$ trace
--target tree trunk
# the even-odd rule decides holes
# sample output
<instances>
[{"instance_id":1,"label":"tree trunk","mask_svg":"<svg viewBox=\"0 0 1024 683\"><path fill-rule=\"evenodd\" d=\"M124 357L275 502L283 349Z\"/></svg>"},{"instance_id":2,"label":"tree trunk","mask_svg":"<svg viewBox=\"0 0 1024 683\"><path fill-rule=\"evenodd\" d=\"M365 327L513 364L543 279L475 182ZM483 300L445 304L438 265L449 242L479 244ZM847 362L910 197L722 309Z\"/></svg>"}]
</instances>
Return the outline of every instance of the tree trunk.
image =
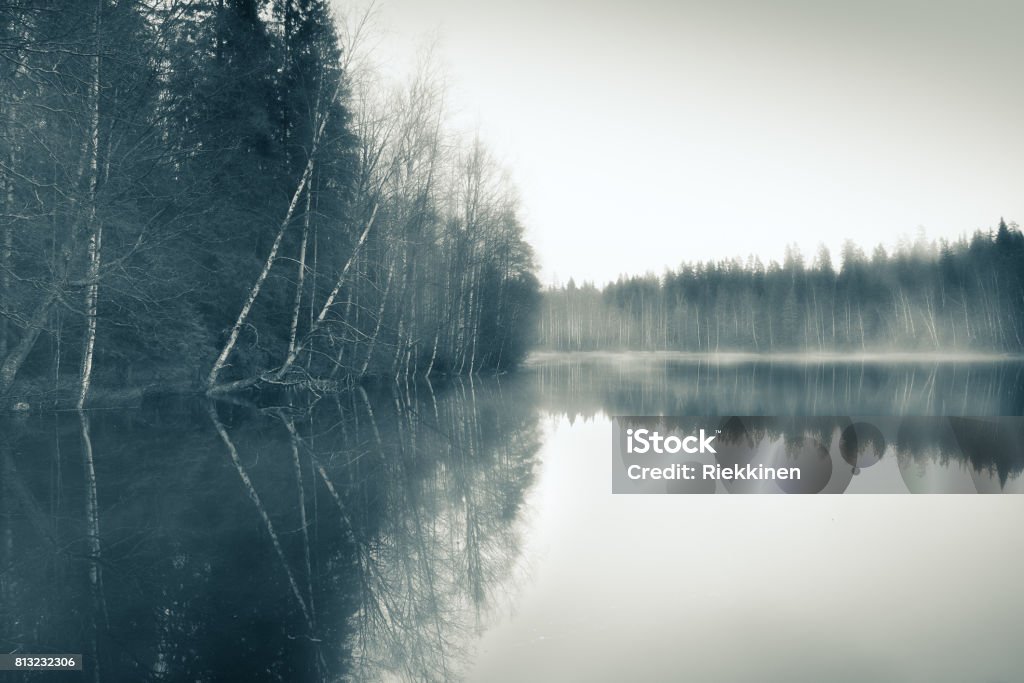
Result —
<instances>
[{"instance_id":1,"label":"tree trunk","mask_svg":"<svg viewBox=\"0 0 1024 683\"><path fill-rule=\"evenodd\" d=\"M228 339L210 371L207 380L207 389L211 390L216 385L217 379L236 343L240 332L251 311L253 305L276 259L284 235L291 221L300 197L311 179L320 142L331 115L331 106L336 100L343 84L339 82L334 94L328 102L315 131L306 165L291 199L287 210L263 267L251 289L233 326Z\"/></svg>"},{"instance_id":2,"label":"tree trunk","mask_svg":"<svg viewBox=\"0 0 1024 683\"><path fill-rule=\"evenodd\" d=\"M289 355L281 367L273 376L279 380L287 371L304 348L306 342L312 338L324 321L347 278L348 273L353 263L358 256L374 224L379 204L375 202L363 231L354 248L352 253L342 269L333 288L316 318L311 325L302 342L296 345L295 349Z\"/></svg>"},{"instance_id":3,"label":"tree trunk","mask_svg":"<svg viewBox=\"0 0 1024 683\"><path fill-rule=\"evenodd\" d=\"M9 306L11 299L11 273L13 250L13 217L4 221L2 246L0 246L0 300L4 301L4 306ZM7 211L14 215L14 181L12 176L16 161L13 144L9 156L9 161L11 172L5 179L5 204ZM6 358L9 348L9 326L7 316L9 312L3 311L0 314L0 359Z\"/></svg>"},{"instance_id":4,"label":"tree trunk","mask_svg":"<svg viewBox=\"0 0 1024 683\"><path fill-rule=\"evenodd\" d=\"M0 395L6 394L12 386L18 372L35 343L47 320L51 308L58 298L58 289L62 283L55 283L45 300L41 303L34 313L17 345L9 352L0 369Z\"/></svg>"},{"instance_id":5,"label":"tree trunk","mask_svg":"<svg viewBox=\"0 0 1024 683\"><path fill-rule=\"evenodd\" d=\"M306 255L310 225L311 193L311 187L306 193L306 206L304 220L303 234L300 247L296 287L290 331L288 351L288 358L293 354L296 346L298 322L299 318L304 284Z\"/></svg>"},{"instance_id":6,"label":"tree trunk","mask_svg":"<svg viewBox=\"0 0 1024 683\"><path fill-rule=\"evenodd\" d=\"M378 309L374 332L370 338L367 351L358 375L360 377L364 377L372 360L378 337L381 329L392 282L394 273L394 263L392 262L389 267L385 287L382 294L380 305Z\"/></svg>"},{"instance_id":7,"label":"tree trunk","mask_svg":"<svg viewBox=\"0 0 1024 683\"><path fill-rule=\"evenodd\" d=\"M102 0L97 1L94 24L95 54L93 58L93 70L90 91L91 100L90 109L89 199L89 216L87 226L89 236L88 247L88 271L84 307L87 326L81 365L80 386L77 407L80 411L84 406L90 386L95 348L97 323L99 283L102 247L102 227L97 218L97 196L99 165L99 134L100 120L99 115L100 59L101 37L100 28Z\"/></svg>"},{"instance_id":8,"label":"tree trunk","mask_svg":"<svg viewBox=\"0 0 1024 683\"><path fill-rule=\"evenodd\" d=\"M217 379L236 343L240 332L247 319L263 285L276 259L286 230L292 218L297 203L313 171L315 151L324 123L318 130L310 156L304 171L261 271L251 289L233 326L228 339L210 371L207 380L207 388L211 389L216 385Z\"/></svg>"}]
</instances>

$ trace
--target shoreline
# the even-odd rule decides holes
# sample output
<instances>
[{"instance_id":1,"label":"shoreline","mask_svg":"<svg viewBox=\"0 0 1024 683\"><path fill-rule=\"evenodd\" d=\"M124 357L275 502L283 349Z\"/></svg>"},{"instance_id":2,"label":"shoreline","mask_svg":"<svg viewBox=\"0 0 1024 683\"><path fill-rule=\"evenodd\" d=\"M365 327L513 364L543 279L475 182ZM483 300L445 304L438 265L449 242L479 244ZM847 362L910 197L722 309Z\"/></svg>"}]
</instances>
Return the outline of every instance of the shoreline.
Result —
<instances>
[{"instance_id":1,"label":"shoreline","mask_svg":"<svg viewBox=\"0 0 1024 683\"><path fill-rule=\"evenodd\" d=\"M951 353L872 352L854 353L828 352L779 352L763 353L731 351L726 352L642 351L558 351L542 350L529 353L519 366L506 372L530 371L548 364L572 361L589 363L632 364L673 362L718 365L765 364L794 365L934 365L1024 363L1024 353L955 352ZM153 381L141 384L112 386L94 382L86 410L97 410L139 407L144 401L168 397L201 397L219 400L258 400L259 396L268 397L277 390L255 390L211 396L198 384L179 380L167 382ZM72 410L77 384L65 383L58 387L46 387L29 383L23 389L0 398L0 415L14 415L37 411ZM442 386L459 376L440 375L432 378L433 385ZM371 381L361 384L367 388L375 386L376 382ZM478 376L488 376L492 373L479 373ZM345 391L340 385L334 391Z\"/></svg>"},{"instance_id":2,"label":"shoreline","mask_svg":"<svg viewBox=\"0 0 1024 683\"><path fill-rule=\"evenodd\" d=\"M592 360L634 361L649 360L709 361L716 364L751 363L807 364L812 363L855 364L937 364L1024 362L1024 353L996 352L876 352L847 353L843 352L763 352L733 351L711 352L676 351L636 351L632 350L612 351L558 351L545 350L531 352L522 363L523 367L535 366L554 360L573 358Z\"/></svg>"}]
</instances>

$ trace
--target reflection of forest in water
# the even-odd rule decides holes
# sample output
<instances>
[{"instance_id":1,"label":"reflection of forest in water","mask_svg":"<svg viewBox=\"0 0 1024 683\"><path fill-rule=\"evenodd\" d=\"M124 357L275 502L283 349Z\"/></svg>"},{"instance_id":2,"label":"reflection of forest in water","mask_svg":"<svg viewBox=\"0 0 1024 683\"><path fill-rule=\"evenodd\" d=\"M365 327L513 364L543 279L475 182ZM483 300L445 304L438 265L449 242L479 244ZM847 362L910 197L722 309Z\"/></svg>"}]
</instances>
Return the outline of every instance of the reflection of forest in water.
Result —
<instances>
[{"instance_id":1,"label":"reflection of forest in water","mask_svg":"<svg viewBox=\"0 0 1024 683\"><path fill-rule=\"evenodd\" d=\"M393 675L409 681L450 678L462 667L463 649L501 596L519 557L518 513L531 480L539 441L534 406L496 381L460 382L434 394L429 386L324 398L307 411L181 402L112 413L38 415L4 419L0 435L3 481L0 509L0 647L4 652L83 652L91 680L373 680Z\"/></svg>"},{"instance_id":2,"label":"reflection of forest in water","mask_svg":"<svg viewBox=\"0 0 1024 683\"><path fill-rule=\"evenodd\" d=\"M710 425L723 429L721 439L743 447L729 456L742 463L762 452L762 441L783 440L787 457L774 464L782 466L800 463L812 469L822 454L834 449L852 468L862 469L878 459L887 445L893 447L906 480L914 466L967 466L977 474L990 475L996 491L1024 472L1024 439L1020 421L993 426L986 422L959 419L955 416L1019 416L1024 414L1024 365L1021 361L908 363L904 362L801 362L797 360L753 360L749 357L654 354L583 354L541 355L531 366L544 408L552 413L588 418L600 413L607 415L689 416L668 420L668 426L691 432ZM876 442L874 435L853 427L857 416L886 416L887 436ZM950 420L936 421L921 416L954 416ZM728 416L764 416L723 421ZM835 486L816 490L844 490L834 481Z\"/></svg>"},{"instance_id":3,"label":"reflection of forest in water","mask_svg":"<svg viewBox=\"0 0 1024 683\"><path fill-rule=\"evenodd\" d=\"M728 467L758 465L801 468L802 482L783 482L780 490L791 493L840 493L847 490L852 476L888 457L893 458L910 491L938 493L980 492L1022 492L1016 484L1008 488L1006 483L1019 478L1024 469L1024 419L1014 417L873 416L674 416L666 417L624 417L619 420L620 428L644 428L681 438L702 429L715 433L717 449L713 461ZM755 492L765 487L730 484L725 484L728 490ZM963 472L970 479L945 476L951 470ZM681 454L676 460L682 464L693 458ZM924 476L932 480L926 487L919 480Z\"/></svg>"},{"instance_id":4,"label":"reflection of forest in water","mask_svg":"<svg viewBox=\"0 0 1024 683\"><path fill-rule=\"evenodd\" d=\"M555 413L589 417L599 412L616 415L1024 415L1024 363L1017 361L961 363L953 362L928 363L752 361L651 354L568 354L548 356L530 365L536 375L544 407Z\"/></svg>"},{"instance_id":5,"label":"reflection of forest in water","mask_svg":"<svg viewBox=\"0 0 1024 683\"><path fill-rule=\"evenodd\" d=\"M88 669L98 661L98 680L440 680L457 677L472 656L474 640L510 598L524 562L522 544L537 522L524 513L524 498L534 483L542 414L569 416L570 420L597 415L922 415L931 414L1020 415L1021 367L1017 364L905 366L682 363L663 359L618 361L572 358L533 363L515 376L458 382L433 391L430 385L323 396L309 408L267 408L190 400L158 401L137 410L0 417L0 648L6 652L83 652ZM919 430L903 438L909 449L942 457L942 445ZM822 438L834 425L811 425Z\"/></svg>"}]
</instances>

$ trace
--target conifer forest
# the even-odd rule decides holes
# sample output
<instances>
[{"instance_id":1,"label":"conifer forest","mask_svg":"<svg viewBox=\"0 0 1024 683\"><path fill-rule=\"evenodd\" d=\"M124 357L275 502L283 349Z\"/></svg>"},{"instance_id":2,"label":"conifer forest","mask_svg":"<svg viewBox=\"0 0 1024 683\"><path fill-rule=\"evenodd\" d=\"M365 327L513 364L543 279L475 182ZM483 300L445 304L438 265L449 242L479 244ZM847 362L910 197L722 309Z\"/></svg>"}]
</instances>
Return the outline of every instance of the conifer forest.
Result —
<instances>
[{"instance_id":1,"label":"conifer forest","mask_svg":"<svg viewBox=\"0 0 1024 683\"><path fill-rule=\"evenodd\" d=\"M359 56L369 14L337 21L325 0L177 0L138 2L28 0L0 7L0 396L44 396L49 401L87 405L91 390L133 389L231 391L274 384L326 387L362 381L497 370L516 365L532 342L539 287L517 209L517 196L503 169L478 139L446 128L442 79L427 62L402 84L389 83Z\"/></svg>"}]
</instances>

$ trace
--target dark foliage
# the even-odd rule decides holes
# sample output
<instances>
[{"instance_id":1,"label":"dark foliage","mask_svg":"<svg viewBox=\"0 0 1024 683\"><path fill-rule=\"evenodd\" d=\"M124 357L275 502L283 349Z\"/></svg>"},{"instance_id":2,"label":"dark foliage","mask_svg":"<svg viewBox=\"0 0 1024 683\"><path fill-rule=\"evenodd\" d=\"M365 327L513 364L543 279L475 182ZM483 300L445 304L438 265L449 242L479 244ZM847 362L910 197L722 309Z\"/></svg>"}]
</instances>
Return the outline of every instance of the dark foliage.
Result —
<instances>
[{"instance_id":1,"label":"dark foliage","mask_svg":"<svg viewBox=\"0 0 1024 683\"><path fill-rule=\"evenodd\" d=\"M0 396L51 392L65 397L94 371L97 385L204 386L220 352L228 349L219 381L344 382L438 372L461 373L508 367L523 357L538 289L511 191L480 145L451 145L442 128L441 95L429 77L421 76L399 93L365 78L353 79L326 0L209 0L155 3L31 1L0 7ZM246 299L258 288L252 306L241 315Z\"/></svg>"}]
</instances>

